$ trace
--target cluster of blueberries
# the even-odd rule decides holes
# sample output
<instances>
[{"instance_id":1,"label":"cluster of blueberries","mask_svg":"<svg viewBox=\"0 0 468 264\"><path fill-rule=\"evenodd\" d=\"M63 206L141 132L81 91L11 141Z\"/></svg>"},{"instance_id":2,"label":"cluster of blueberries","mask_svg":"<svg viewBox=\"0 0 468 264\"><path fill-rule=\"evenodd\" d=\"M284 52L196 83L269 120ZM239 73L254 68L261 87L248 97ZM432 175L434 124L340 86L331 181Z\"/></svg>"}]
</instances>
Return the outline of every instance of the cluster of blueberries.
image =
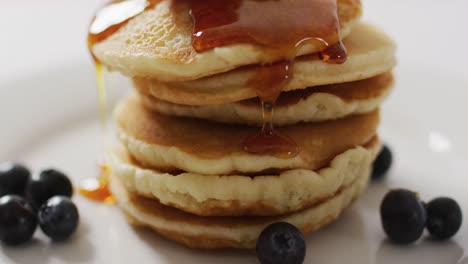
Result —
<instances>
[{"instance_id":1,"label":"cluster of blueberries","mask_svg":"<svg viewBox=\"0 0 468 264\"><path fill-rule=\"evenodd\" d=\"M398 189L388 192L381 203L380 212L382 224L383 228L389 239L395 243L402 244L409 244L418 240L422 235L426 228L429 232L434 240L445 240L450 238L456 234L462 225L462 210L456 201L447 197L440 197L426 203L421 200L418 193L404 189ZM390 168L392 163L392 151L385 145L375 162L372 177L376 179L382 178Z\"/></svg>"},{"instance_id":2,"label":"cluster of blueberries","mask_svg":"<svg viewBox=\"0 0 468 264\"><path fill-rule=\"evenodd\" d=\"M5 244L10 245L19 245L31 240L36 230L38 225L44 233L54 241L61 241L67 239L76 231L79 220L79 215L77 207L70 199L73 194L73 187L71 182L65 174L59 171L51 169L42 171L39 175L39 179L32 179L31 174L29 169L22 165L8 162L0 163L0 241Z\"/></svg>"},{"instance_id":3,"label":"cluster of blueberries","mask_svg":"<svg viewBox=\"0 0 468 264\"><path fill-rule=\"evenodd\" d=\"M456 234L462 225L462 212L460 207L456 201L447 197L440 197L433 200L428 203L421 201L418 194L412 191L404 189L391 190L385 197L381 205L380 211L383 228L390 240L399 244L409 244L418 240L422 235L426 228L429 232L434 240L445 240L450 238Z\"/></svg>"},{"instance_id":4,"label":"cluster of blueberries","mask_svg":"<svg viewBox=\"0 0 468 264\"><path fill-rule=\"evenodd\" d=\"M461 226L462 222L462 212L460 206L452 199L445 197L437 198L426 204L421 201L417 193L403 189L389 191L382 202L380 210L382 224L385 232L391 241L398 244L408 244L417 241L422 235L426 228L434 239L441 240L449 239L457 233ZM294 226L288 223L281 222L272 224L262 231L257 242L256 249L257 256L262 264L299 264L303 263L306 253L306 243L304 238L300 231ZM393 156L391 151L388 146L384 147L373 164L372 179L377 180L382 178L386 175L392 164Z\"/></svg>"}]
</instances>

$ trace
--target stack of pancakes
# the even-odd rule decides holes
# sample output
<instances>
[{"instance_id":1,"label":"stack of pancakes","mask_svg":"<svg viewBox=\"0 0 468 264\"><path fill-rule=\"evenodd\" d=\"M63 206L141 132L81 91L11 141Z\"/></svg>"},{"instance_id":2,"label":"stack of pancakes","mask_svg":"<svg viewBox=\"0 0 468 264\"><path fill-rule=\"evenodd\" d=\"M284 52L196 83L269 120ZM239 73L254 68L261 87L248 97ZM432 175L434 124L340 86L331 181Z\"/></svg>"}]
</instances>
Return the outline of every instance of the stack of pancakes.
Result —
<instances>
[{"instance_id":1,"label":"stack of pancakes","mask_svg":"<svg viewBox=\"0 0 468 264\"><path fill-rule=\"evenodd\" d=\"M276 104L273 122L278 131L296 142L300 151L299 155L288 158L273 155L247 153L242 145L246 138L257 133L263 121L260 101L248 82L256 73L260 64L273 60L261 47L248 44L236 44L220 47L201 53L195 51L191 43L193 23L188 2L163 0L153 8L147 10L131 20L114 34L94 47L92 52L106 66L131 77L137 92L124 99L116 109L115 116L121 146L115 148L111 161L112 172L111 189L120 206L132 223L149 227L165 237L195 248L253 248L260 232L270 223L282 221L290 222L305 233L317 230L336 219L364 189L367 184L373 161L380 149L377 129L379 122L379 106L391 91L393 80L391 71L395 64L394 45L386 35L372 26L359 22L361 7L358 0L338 0L338 12L343 40L348 52L347 62L339 65L325 63L318 59L316 46L310 45L300 49L295 60L294 75L283 91Z\"/></svg>"}]
</instances>

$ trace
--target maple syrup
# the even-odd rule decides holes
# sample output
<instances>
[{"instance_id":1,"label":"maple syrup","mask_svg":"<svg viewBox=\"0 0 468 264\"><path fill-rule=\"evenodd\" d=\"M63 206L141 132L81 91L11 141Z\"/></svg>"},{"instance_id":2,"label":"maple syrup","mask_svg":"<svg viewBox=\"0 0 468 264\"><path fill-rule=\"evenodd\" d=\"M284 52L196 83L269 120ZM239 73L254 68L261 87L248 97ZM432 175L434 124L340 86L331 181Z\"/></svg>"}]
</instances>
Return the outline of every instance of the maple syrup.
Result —
<instances>
[{"instance_id":1,"label":"maple syrup","mask_svg":"<svg viewBox=\"0 0 468 264\"><path fill-rule=\"evenodd\" d=\"M197 52L201 52L218 47L241 43L249 43L262 46L276 58L280 58L280 62L269 63L261 65L256 75L250 82L261 101L263 118L263 124L260 134L248 137L243 144L246 152L257 154L268 154L284 158L290 158L299 154L300 150L296 143L292 140L279 134L273 127L273 116L275 103L284 88L293 77L294 59L302 46L312 44L321 50L319 57L326 63L340 64L346 62L347 54L340 36L340 26L337 11L337 0L228 0L224 1L214 0L205 0L201 1L193 0L191 13L194 21L194 29L192 39L192 45Z\"/></svg>"},{"instance_id":2,"label":"maple syrup","mask_svg":"<svg viewBox=\"0 0 468 264\"><path fill-rule=\"evenodd\" d=\"M112 204L116 201L110 192L108 184L111 171L109 167L104 163L99 165L100 174L97 178L93 178L87 179L83 182L79 191L80 194L88 199L100 202L103 202L107 204Z\"/></svg>"},{"instance_id":3,"label":"maple syrup","mask_svg":"<svg viewBox=\"0 0 468 264\"><path fill-rule=\"evenodd\" d=\"M278 132L274 130L273 121L273 112L274 108L273 104L262 101L262 111L263 123L261 131L258 135L254 135L247 138L244 143L244 148L247 152L255 154L261 154L268 153L276 156L282 158L287 158L295 156L299 153L299 148L297 144L291 139L278 133Z\"/></svg>"},{"instance_id":4,"label":"maple syrup","mask_svg":"<svg viewBox=\"0 0 468 264\"><path fill-rule=\"evenodd\" d=\"M99 166L100 170L99 178L89 178L82 182L78 191L83 196L91 200L111 204L115 201L108 187L108 180L110 173L110 169L106 164L105 166L105 161ZM107 122L107 102L106 89L104 79L104 72L102 64L95 59L95 69L98 93L99 107L101 126L103 130L103 141L105 149L105 153L109 156L110 149L109 145L108 136L109 132Z\"/></svg>"},{"instance_id":5,"label":"maple syrup","mask_svg":"<svg viewBox=\"0 0 468 264\"><path fill-rule=\"evenodd\" d=\"M93 53L93 49L94 45L106 39L116 32L130 20L144 11L155 6L159 0L131 0L115 1L110 2L97 12L89 28L88 37L88 48L95 64L95 69L97 84L99 103L99 107L101 123L103 130L103 140L107 156L109 156L110 149L108 139L107 110L106 88L104 81L104 70L102 64ZM81 195L95 201L107 203L113 203L114 199L109 189L108 182L110 174L110 167L104 164L100 166L100 176L96 178L91 178L84 181L79 191Z\"/></svg>"},{"instance_id":6,"label":"maple syrup","mask_svg":"<svg viewBox=\"0 0 468 264\"><path fill-rule=\"evenodd\" d=\"M96 62L98 61L92 51L94 45L105 40L106 39L111 36L132 19L146 10L155 6L160 0L126 0L116 1L114 0L100 9L95 16L89 28L88 35L88 47L93 58Z\"/></svg>"}]
</instances>

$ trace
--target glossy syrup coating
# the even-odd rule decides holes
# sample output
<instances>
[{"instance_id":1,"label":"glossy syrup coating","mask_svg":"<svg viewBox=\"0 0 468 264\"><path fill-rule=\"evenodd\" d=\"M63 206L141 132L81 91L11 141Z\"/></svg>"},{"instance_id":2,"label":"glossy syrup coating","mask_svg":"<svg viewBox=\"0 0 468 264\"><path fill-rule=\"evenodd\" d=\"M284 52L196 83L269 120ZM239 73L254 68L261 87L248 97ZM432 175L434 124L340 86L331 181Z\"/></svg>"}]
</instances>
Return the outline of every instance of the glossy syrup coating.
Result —
<instances>
[{"instance_id":1,"label":"glossy syrup coating","mask_svg":"<svg viewBox=\"0 0 468 264\"><path fill-rule=\"evenodd\" d=\"M287 84L293 77L294 59L299 48L306 44L312 44L321 47L320 59L329 63L345 63L347 55L346 50L341 41L336 0L289 0L267 1L241 0L220 1L216 0L205 0L203 1L193 1L191 13L194 21L192 44L196 51L201 52L218 47L241 43L248 43L262 46L277 57L283 58L282 61L261 65L255 77L250 81L250 85L256 92L262 103L263 126L259 134L248 137L244 142L244 149L247 153L272 155L282 158L292 158L300 153L300 148L293 140L278 133L273 127L274 109L276 101Z\"/></svg>"},{"instance_id":2,"label":"glossy syrup coating","mask_svg":"<svg viewBox=\"0 0 468 264\"><path fill-rule=\"evenodd\" d=\"M105 40L106 39L111 36L132 19L146 10L154 7L161 0L125 0L123 1L111 1L97 12L90 25L88 32L88 47L92 56L96 63L100 63L99 62L92 52L94 45Z\"/></svg>"}]
</instances>

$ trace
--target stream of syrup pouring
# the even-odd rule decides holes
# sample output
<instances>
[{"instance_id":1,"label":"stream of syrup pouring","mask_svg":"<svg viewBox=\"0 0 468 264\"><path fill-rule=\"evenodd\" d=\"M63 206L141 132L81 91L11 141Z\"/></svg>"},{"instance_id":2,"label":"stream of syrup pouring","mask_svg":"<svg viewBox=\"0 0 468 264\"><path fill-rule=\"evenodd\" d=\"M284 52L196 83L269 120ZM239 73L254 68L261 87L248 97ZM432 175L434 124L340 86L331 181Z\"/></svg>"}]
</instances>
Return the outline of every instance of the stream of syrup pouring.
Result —
<instances>
[{"instance_id":1,"label":"stream of syrup pouring","mask_svg":"<svg viewBox=\"0 0 468 264\"><path fill-rule=\"evenodd\" d=\"M299 49L305 45L314 45L321 50L320 57L324 62L336 64L344 63L347 57L347 53L340 36L340 25L337 10L337 0L192 0L192 8L191 13L194 21L193 46L198 53L222 46L243 43L248 43L262 46L273 57L281 60L260 65L256 75L250 82L261 100L263 121L261 132L257 135L250 136L244 142L245 151L255 154L266 154L284 158L291 158L299 154L300 149L293 140L278 133L273 127L273 116L275 103L284 88L293 77L294 60Z\"/></svg>"},{"instance_id":2,"label":"stream of syrup pouring","mask_svg":"<svg viewBox=\"0 0 468 264\"><path fill-rule=\"evenodd\" d=\"M103 140L106 150L107 157L109 157L109 143L107 137L108 134L106 89L103 74L103 65L93 53L93 49L94 45L108 38L122 27L131 19L146 10L155 6L159 0L131 0L115 1L110 2L99 10L93 20L89 28L88 37L88 47L95 64L95 68L98 92L100 116L104 135ZM114 203L114 199L109 189L108 182L111 171L105 160L99 164L100 173L98 178L93 178L87 179L83 182L79 192L82 196L86 197L92 200L110 204Z\"/></svg>"}]
</instances>

